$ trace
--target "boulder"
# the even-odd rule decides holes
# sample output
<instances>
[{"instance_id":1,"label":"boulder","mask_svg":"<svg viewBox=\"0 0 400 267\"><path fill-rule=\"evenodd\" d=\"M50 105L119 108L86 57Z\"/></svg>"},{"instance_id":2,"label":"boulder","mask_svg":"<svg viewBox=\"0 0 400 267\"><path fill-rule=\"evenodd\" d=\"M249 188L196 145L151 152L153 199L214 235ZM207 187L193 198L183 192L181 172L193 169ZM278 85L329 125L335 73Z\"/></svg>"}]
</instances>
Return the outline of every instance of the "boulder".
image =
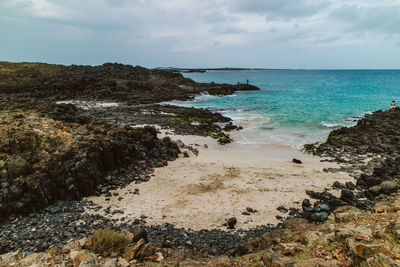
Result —
<instances>
[{"instance_id":1,"label":"boulder","mask_svg":"<svg viewBox=\"0 0 400 267\"><path fill-rule=\"evenodd\" d=\"M283 222L282 223L282 228L284 229L288 229L294 231L298 231L303 232L313 230L317 227L314 225L309 223L306 219L302 218L290 218L292 219L288 219Z\"/></svg>"},{"instance_id":2,"label":"boulder","mask_svg":"<svg viewBox=\"0 0 400 267\"><path fill-rule=\"evenodd\" d=\"M70 258L71 258L73 262L75 267L91 267L98 266L97 258L95 254L87 252L88 251L74 251L70 253Z\"/></svg>"},{"instance_id":3,"label":"boulder","mask_svg":"<svg viewBox=\"0 0 400 267\"><path fill-rule=\"evenodd\" d=\"M129 261L136 258L139 250L140 250L143 245L144 247L145 241L144 239L140 239L136 244L132 244L127 247L126 248L123 253L122 256L122 257L128 261Z\"/></svg>"},{"instance_id":4,"label":"boulder","mask_svg":"<svg viewBox=\"0 0 400 267\"><path fill-rule=\"evenodd\" d=\"M379 185L381 190L381 193L388 194L395 192L400 188L400 184L396 181L384 181Z\"/></svg>"},{"instance_id":5,"label":"boulder","mask_svg":"<svg viewBox=\"0 0 400 267\"><path fill-rule=\"evenodd\" d=\"M355 226L351 225L344 225L336 229L335 233L336 239L340 241L344 241L349 238L351 237L355 240L371 240L372 238L372 231L371 229L364 225L359 225Z\"/></svg>"},{"instance_id":6,"label":"boulder","mask_svg":"<svg viewBox=\"0 0 400 267\"><path fill-rule=\"evenodd\" d=\"M346 244L350 254L356 257L363 259L367 259L374 256L376 254L381 253L385 254L386 253L388 249L387 248L384 244L380 243L372 243L364 241L355 241L354 239L348 238Z\"/></svg>"},{"instance_id":7,"label":"boulder","mask_svg":"<svg viewBox=\"0 0 400 267\"><path fill-rule=\"evenodd\" d=\"M357 215L360 213L359 209L356 208L352 206L342 206L334 211L335 222L339 223L342 222L346 223L347 222L352 222L357 220Z\"/></svg>"},{"instance_id":8,"label":"boulder","mask_svg":"<svg viewBox=\"0 0 400 267\"><path fill-rule=\"evenodd\" d=\"M136 252L135 257L135 258L139 260L143 260L148 258L152 256L156 253L157 249L158 249L156 245L150 242L145 244Z\"/></svg>"},{"instance_id":9,"label":"boulder","mask_svg":"<svg viewBox=\"0 0 400 267\"><path fill-rule=\"evenodd\" d=\"M294 266L295 263L291 258L282 256L279 255L272 250L268 249L263 251L262 258L263 263L267 266L286 267Z\"/></svg>"},{"instance_id":10,"label":"boulder","mask_svg":"<svg viewBox=\"0 0 400 267\"><path fill-rule=\"evenodd\" d=\"M142 227L133 227L129 229L129 233L127 233L127 236L130 237L131 241L131 242L135 243L142 239L146 242L148 242L148 237L146 229ZM136 189L135 190L136 192Z\"/></svg>"},{"instance_id":11,"label":"boulder","mask_svg":"<svg viewBox=\"0 0 400 267\"><path fill-rule=\"evenodd\" d=\"M382 266L383 267L394 267L399 266L400 263L398 261L396 262L390 257L380 253L376 254L372 257L367 259L367 261L366 262L368 267Z\"/></svg>"},{"instance_id":12,"label":"boulder","mask_svg":"<svg viewBox=\"0 0 400 267\"><path fill-rule=\"evenodd\" d=\"M348 203L351 203L354 199L354 193L351 191L346 189L342 189L341 192L341 194L340 199Z\"/></svg>"}]
</instances>

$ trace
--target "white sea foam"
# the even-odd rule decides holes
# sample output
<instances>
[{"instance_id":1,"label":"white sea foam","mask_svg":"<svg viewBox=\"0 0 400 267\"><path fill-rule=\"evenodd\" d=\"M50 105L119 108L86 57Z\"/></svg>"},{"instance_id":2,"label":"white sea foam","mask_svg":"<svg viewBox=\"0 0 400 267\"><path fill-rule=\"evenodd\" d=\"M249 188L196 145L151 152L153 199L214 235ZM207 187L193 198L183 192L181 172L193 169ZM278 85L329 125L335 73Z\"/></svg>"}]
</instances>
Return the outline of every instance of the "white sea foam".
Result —
<instances>
[{"instance_id":1,"label":"white sea foam","mask_svg":"<svg viewBox=\"0 0 400 267\"><path fill-rule=\"evenodd\" d=\"M168 104L191 107L189 106L200 107L208 103L209 109L218 112L227 117L231 118L234 124L244 127L241 131L229 132L235 141L242 144L281 144L290 146L296 148L301 148L304 144L325 141L330 131L337 128L344 127L350 127L355 125L359 119L363 118L368 113L360 114L337 120L327 121L321 121L318 128L316 124L300 126L285 126L276 121L272 120L268 115L262 112L253 111L249 111L247 107L235 107L222 109L217 106L213 109L214 103L209 101L216 98L220 98L220 96L213 96L206 93L197 96L191 101L178 101L164 102Z\"/></svg>"},{"instance_id":2,"label":"white sea foam","mask_svg":"<svg viewBox=\"0 0 400 267\"><path fill-rule=\"evenodd\" d=\"M222 96L218 96L210 95L206 92L195 96L193 100L185 101L179 100L175 100L162 102L159 104L164 105L173 105L187 107L193 106L193 104L197 103L206 102L212 99L218 98Z\"/></svg>"},{"instance_id":3,"label":"white sea foam","mask_svg":"<svg viewBox=\"0 0 400 267\"><path fill-rule=\"evenodd\" d=\"M80 108L87 110L93 108L100 108L117 107L121 104L120 103L114 102L94 101L73 100L72 100L67 100L63 101L57 101L56 104L72 104Z\"/></svg>"},{"instance_id":4,"label":"white sea foam","mask_svg":"<svg viewBox=\"0 0 400 267\"><path fill-rule=\"evenodd\" d=\"M329 128L336 128L341 126L343 126L337 123L329 123L322 121L321 124L326 127Z\"/></svg>"},{"instance_id":5,"label":"white sea foam","mask_svg":"<svg viewBox=\"0 0 400 267\"><path fill-rule=\"evenodd\" d=\"M203 102L208 101L211 99L214 99L222 96L211 95L206 92L200 94L195 96L193 101L199 102Z\"/></svg>"},{"instance_id":6,"label":"white sea foam","mask_svg":"<svg viewBox=\"0 0 400 267\"><path fill-rule=\"evenodd\" d=\"M261 129L253 128L244 128L243 130L235 132L230 133L236 142L242 144L281 144L293 147L293 148L300 149L304 144L317 142L318 141L324 141L329 133L329 130L324 131L320 131L317 133L313 133L305 130L301 130L288 128L277 128L267 131Z\"/></svg>"}]
</instances>

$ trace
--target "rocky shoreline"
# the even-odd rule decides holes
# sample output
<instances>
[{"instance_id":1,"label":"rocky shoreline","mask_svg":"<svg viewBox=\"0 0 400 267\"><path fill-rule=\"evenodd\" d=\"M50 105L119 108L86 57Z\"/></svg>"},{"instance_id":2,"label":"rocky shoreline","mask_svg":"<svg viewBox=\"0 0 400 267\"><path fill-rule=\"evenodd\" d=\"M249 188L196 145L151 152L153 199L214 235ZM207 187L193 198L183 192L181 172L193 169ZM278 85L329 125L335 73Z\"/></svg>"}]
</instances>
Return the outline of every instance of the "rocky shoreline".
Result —
<instances>
[{"instance_id":1,"label":"rocky shoreline","mask_svg":"<svg viewBox=\"0 0 400 267\"><path fill-rule=\"evenodd\" d=\"M172 129L179 134L193 134L214 137L221 145L231 141L225 131L239 130L227 117L206 110L158 105L157 102L178 99L188 99L201 92L217 95L231 94L237 90L254 90L258 88L248 85L197 84L177 73L150 70L118 64L107 64L97 67L75 66L70 67L35 63L0 63L0 111L0 134L1 138L0 151L0 215L1 220L0 241L0 254L20 248L24 251L43 251L53 244L61 246L72 238L78 238L92 234L95 230L108 226L120 229L128 227L126 221L117 227L114 221L86 213L85 209L97 209L89 203L77 201L84 195L109 194L110 190L132 183L139 183L149 181L154 168L167 165L169 160L175 160L181 152L180 147L197 153L196 149L172 141L167 137L158 140L156 128L149 126L131 128L132 125L159 125L164 128ZM153 228L147 227L149 234L160 246L166 242L175 247L192 248L194 244L206 251L206 247L218 247L216 251L212 250L210 256L228 253L241 239L238 234L211 231L193 232L175 229L171 224ZM240 235L258 236L272 227L264 226ZM144 218L137 218L132 224L144 226ZM53 102L63 99L75 99L72 104ZM107 105L112 100L119 100L118 105ZM147 91L134 91L147 86Z\"/></svg>"},{"instance_id":2,"label":"rocky shoreline","mask_svg":"<svg viewBox=\"0 0 400 267\"><path fill-rule=\"evenodd\" d=\"M0 220L5 220L10 216L28 213L60 199L78 199L84 195L105 193L116 186L122 186L133 181L147 181L152 168L165 166L168 160L175 160L180 152L178 145L167 138L159 141L156 129L149 127L132 129L131 125L155 124L174 129L178 133L210 136L217 139L220 144L230 143L231 139L224 131L238 129L229 119L210 111L158 105L154 103L176 99L188 99L201 92L212 94L230 94L238 90L258 90L252 85L238 85L198 84L175 72L148 69L119 64L105 64L97 67L83 66L67 66L36 63L10 63L2 62L0 66L0 104L1 116L0 133L2 140L0 147L0 182L1 186L0 211ZM90 106L81 108L71 104L55 104L54 100L66 99L64 98L85 100L111 101L117 98L121 105L96 108ZM135 104L139 100L141 105Z\"/></svg>"},{"instance_id":3,"label":"rocky shoreline","mask_svg":"<svg viewBox=\"0 0 400 267\"><path fill-rule=\"evenodd\" d=\"M156 260L150 256L174 257L178 253L179 259L171 260L171 264L194 266L220 261L224 264L251 264L284 266L304 262L304 256L318 258L314 261L322 264L320 259L324 257L335 266L381 266L373 263L384 261L395 267L398 254L388 252L398 250L398 244L388 239L397 238L398 224L396 217L398 198L395 194L400 188L400 138L400 108L393 111L378 111L360 120L355 127L339 129L331 132L326 142L320 145L306 145L305 150L321 157L325 160L338 162L341 168L324 170L329 172L346 171L356 178L356 184L335 182L331 187L342 191L338 198L326 190L322 192L306 191L311 199L302 200L302 210L281 207L283 223L277 226L267 225L248 230L211 230L193 231L176 228L172 225L146 226L144 217L129 221L110 220L98 215L90 215L85 210L101 208L88 201L78 201L84 196L95 194L111 194L110 190L132 183L141 183L150 180L154 168L164 166L184 153L183 148L196 152L195 148L174 142L170 138L158 139L156 128L149 126L131 128L132 125L156 124L180 134L192 134L215 137L220 144L231 142L227 130L240 130L222 115L205 110L173 107L156 103L175 99L186 100L201 92L220 95L230 94L237 90L257 90L252 85L238 85L198 84L173 71L153 70L118 64L105 64L97 67L81 66L66 66L30 63L0 63L0 186L0 254L17 250L21 251L0 257L0 267L27 257L22 252L48 252L34 255L70 264L71 258L75 266L95 266L113 259L114 266L128 266L144 260ZM91 254L85 260L93 259L93 265L78 265L70 253L90 249L90 245L78 245L73 241L91 236L98 230L108 227L120 232L139 229L147 238L130 241L131 247L137 247L133 254L117 253L98 256ZM388 213L388 225L372 224L368 220L381 221L372 213ZM309 247L318 244L325 253L321 256ZM220 255L242 255L240 259L215 257ZM60 100L75 100L75 104L54 104ZM367 229L356 229L356 220L361 220ZM97 103L118 103L93 108L93 100ZM342 245L343 249L327 249L331 244ZM360 252L359 247L372 250L368 253ZM384 247L376 243L379 238ZM110 213L122 212L110 209Z\"/></svg>"},{"instance_id":4,"label":"rocky shoreline","mask_svg":"<svg viewBox=\"0 0 400 267\"><path fill-rule=\"evenodd\" d=\"M319 200L311 207L308 200L303 201L303 210L302 217L315 222L322 222L327 219L330 213L339 207L346 205L350 205L362 209L369 210L374 207L375 203L387 199L390 195L400 189L399 170L400 166L399 155L400 151L399 146L399 141L400 109L397 108L393 111L377 111L362 118L354 127L337 129L331 132L328 137L326 142L320 145L311 144L305 146L305 150L323 158L323 160L336 162L342 165L337 169L330 169L324 170L332 172L344 171L356 178L356 184L350 183L342 184L337 182L331 186L341 190L341 194L339 198L334 196L328 192L320 192L308 191L307 193L311 198Z\"/></svg>"}]
</instances>

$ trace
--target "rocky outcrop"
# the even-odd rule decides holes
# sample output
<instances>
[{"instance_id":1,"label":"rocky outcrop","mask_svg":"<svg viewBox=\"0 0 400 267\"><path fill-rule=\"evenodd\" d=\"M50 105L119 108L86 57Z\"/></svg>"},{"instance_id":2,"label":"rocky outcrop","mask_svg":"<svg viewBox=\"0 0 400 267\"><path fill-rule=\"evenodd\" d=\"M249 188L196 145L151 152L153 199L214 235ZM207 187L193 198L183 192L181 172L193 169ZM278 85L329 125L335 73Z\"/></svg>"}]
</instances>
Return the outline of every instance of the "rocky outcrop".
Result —
<instances>
[{"instance_id":1,"label":"rocky outcrop","mask_svg":"<svg viewBox=\"0 0 400 267\"><path fill-rule=\"evenodd\" d=\"M400 226L398 217L400 196L398 193L386 201L378 202L371 211L363 211L351 206L343 206L335 210L326 222L319 226L309 223L304 219L299 218L289 219L283 222L281 229L266 233L262 236L241 244L236 248L235 255L247 255L240 259L251 257L255 260L264 262L268 259L270 266L399 266L400 261L398 237Z\"/></svg>"},{"instance_id":2,"label":"rocky outcrop","mask_svg":"<svg viewBox=\"0 0 400 267\"><path fill-rule=\"evenodd\" d=\"M51 100L69 99L108 100L124 101L133 104L142 104L155 103L174 100L187 100L200 93L206 92L212 95L228 95L236 91L259 90L255 86L244 84L233 85L209 83L196 83L189 79L183 77L179 72L171 70L151 70L138 66L108 63L98 66L68 66L39 63L13 63L1 62L0 67L0 93L7 94L17 94Z\"/></svg>"},{"instance_id":3,"label":"rocky outcrop","mask_svg":"<svg viewBox=\"0 0 400 267\"><path fill-rule=\"evenodd\" d=\"M349 205L363 209L369 209L373 207L375 203L385 199L400 188L400 162L399 158L400 148L399 138L400 134L400 109L396 108L394 112L388 111L377 111L371 114L367 115L362 119L353 127L335 130L330 133L326 142L318 146L312 145L305 146L306 150L311 151L315 154L324 157L328 157L327 161L335 161L342 165L337 169L327 169L324 171L346 171L356 178L356 184L349 182L345 184L334 183L332 187L340 190L340 196L335 196L327 191L322 192L306 191L311 198L318 200L312 207L309 200L303 201L303 211L301 216L311 221L320 223L327 219L330 213L337 208L345 205Z\"/></svg>"},{"instance_id":4,"label":"rocky outcrop","mask_svg":"<svg viewBox=\"0 0 400 267\"><path fill-rule=\"evenodd\" d=\"M192 135L209 136L216 139L221 144L229 143L232 140L226 132L242 129L232 123L231 119L223 116L221 114L204 109L190 108L167 105L152 105L136 106L122 105L108 110L94 108L83 112L91 117L101 117L102 120L112 124L125 125L134 125L153 124L173 130L175 134Z\"/></svg>"},{"instance_id":5,"label":"rocky outcrop","mask_svg":"<svg viewBox=\"0 0 400 267\"><path fill-rule=\"evenodd\" d=\"M146 170L166 165L169 160L174 160L180 152L176 144L167 137L161 140L157 138L157 131L152 127L134 129L130 127L120 127L97 121L91 121L87 123L85 119L67 114L59 115L55 112L50 112L53 117L64 117L64 121L56 120L47 115L43 115L42 111L48 108L47 104L29 100L32 106L25 106L25 110L18 109L19 103L14 103L8 98L8 110L3 107L0 117L0 217L2 221L12 215L25 214L61 199L78 199L84 195L105 193L114 186L121 186L133 181ZM129 169L129 173L123 175L119 174L119 178L112 179L112 172L122 167ZM73 107L65 107L64 111L73 110Z\"/></svg>"},{"instance_id":6,"label":"rocky outcrop","mask_svg":"<svg viewBox=\"0 0 400 267\"><path fill-rule=\"evenodd\" d=\"M329 135L326 142L322 144L316 149L315 154L322 156L330 156L335 158L345 153L350 153L355 155L377 154L375 155L390 156L388 155L397 156L400 152L400 109L396 108L394 112L386 111L377 111L364 117L353 127L345 127L332 131Z\"/></svg>"}]
</instances>

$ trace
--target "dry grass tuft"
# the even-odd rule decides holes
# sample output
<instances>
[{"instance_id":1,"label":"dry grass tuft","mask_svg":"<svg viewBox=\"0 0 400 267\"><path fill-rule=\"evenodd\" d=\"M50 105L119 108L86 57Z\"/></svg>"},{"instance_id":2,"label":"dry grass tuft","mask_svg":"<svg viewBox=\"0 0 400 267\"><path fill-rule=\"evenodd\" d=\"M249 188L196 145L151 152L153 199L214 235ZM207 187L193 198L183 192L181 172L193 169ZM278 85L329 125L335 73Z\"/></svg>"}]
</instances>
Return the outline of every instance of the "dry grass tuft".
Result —
<instances>
[{"instance_id":1,"label":"dry grass tuft","mask_svg":"<svg viewBox=\"0 0 400 267\"><path fill-rule=\"evenodd\" d=\"M93 241L92 250L99 254L104 254L117 253L121 254L129 244L130 240L126 237L119 233L109 228L104 228L106 229L101 229L96 231L93 235Z\"/></svg>"}]
</instances>

